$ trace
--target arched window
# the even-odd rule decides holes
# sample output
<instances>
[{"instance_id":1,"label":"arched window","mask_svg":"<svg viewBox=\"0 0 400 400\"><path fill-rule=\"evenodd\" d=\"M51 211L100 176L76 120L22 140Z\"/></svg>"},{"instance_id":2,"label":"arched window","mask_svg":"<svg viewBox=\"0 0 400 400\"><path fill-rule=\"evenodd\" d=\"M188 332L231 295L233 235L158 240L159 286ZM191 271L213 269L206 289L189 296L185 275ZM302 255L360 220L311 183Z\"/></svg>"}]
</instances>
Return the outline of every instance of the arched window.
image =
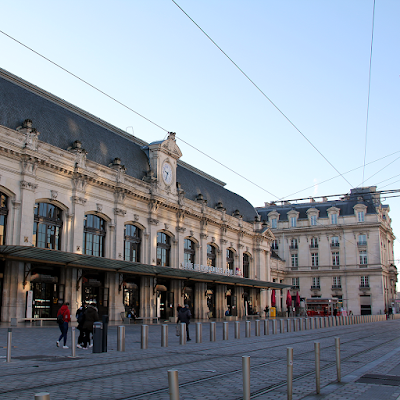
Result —
<instances>
[{"instance_id":1,"label":"arched window","mask_svg":"<svg viewBox=\"0 0 400 400\"><path fill-rule=\"evenodd\" d=\"M61 248L62 215L62 210L50 203L36 203L34 211L33 244L36 247L54 249L60 250Z\"/></svg>"},{"instance_id":2,"label":"arched window","mask_svg":"<svg viewBox=\"0 0 400 400\"><path fill-rule=\"evenodd\" d=\"M127 261L140 262L140 258L141 236L141 230L137 226L130 224L125 225L124 246L124 260Z\"/></svg>"},{"instance_id":3,"label":"arched window","mask_svg":"<svg viewBox=\"0 0 400 400\"><path fill-rule=\"evenodd\" d=\"M1 245L5 244L5 240L6 228L8 209L7 207L8 201L8 197L4 194L0 192L0 245Z\"/></svg>"},{"instance_id":4,"label":"arched window","mask_svg":"<svg viewBox=\"0 0 400 400\"><path fill-rule=\"evenodd\" d=\"M187 263L194 264L195 260L195 244L192 240L188 239L184 239L184 264L189 264Z\"/></svg>"},{"instance_id":5,"label":"arched window","mask_svg":"<svg viewBox=\"0 0 400 400\"><path fill-rule=\"evenodd\" d=\"M248 278L250 277L249 275L250 259L248 254L243 254L243 276L244 278Z\"/></svg>"},{"instance_id":6,"label":"arched window","mask_svg":"<svg viewBox=\"0 0 400 400\"><path fill-rule=\"evenodd\" d=\"M162 232L158 232L157 235L157 265L162 266L170 266L170 251L171 247L170 242L170 237L164 233Z\"/></svg>"},{"instance_id":7,"label":"arched window","mask_svg":"<svg viewBox=\"0 0 400 400\"><path fill-rule=\"evenodd\" d=\"M95 215L91 214L85 215L84 224L83 252L83 254L98 256L103 257L104 255L104 244L106 232L105 227L105 220Z\"/></svg>"},{"instance_id":8,"label":"arched window","mask_svg":"<svg viewBox=\"0 0 400 400\"><path fill-rule=\"evenodd\" d=\"M226 268L232 271L233 273L234 269L234 254L232 250L228 249L226 251Z\"/></svg>"},{"instance_id":9,"label":"arched window","mask_svg":"<svg viewBox=\"0 0 400 400\"><path fill-rule=\"evenodd\" d=\"M215 246L211 245L212 244L207 244L207 266L214 267L216 266L216 250Z\"/></svg>"}]
</instances>

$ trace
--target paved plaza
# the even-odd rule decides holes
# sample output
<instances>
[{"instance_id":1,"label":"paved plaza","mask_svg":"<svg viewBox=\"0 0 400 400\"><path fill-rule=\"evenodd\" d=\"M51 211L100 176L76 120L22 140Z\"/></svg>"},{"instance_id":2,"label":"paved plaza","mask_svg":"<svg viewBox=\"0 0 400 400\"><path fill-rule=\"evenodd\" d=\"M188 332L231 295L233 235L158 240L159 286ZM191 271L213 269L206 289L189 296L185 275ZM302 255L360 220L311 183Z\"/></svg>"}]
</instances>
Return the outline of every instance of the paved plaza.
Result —
<instances>
[{"instance_id":1,"label":"paved plaza","mask_svg":"<svg viewBox=\"0 0 400 400\"><path fill-rule=\"evenodd\" d=\"M192 340L185 345L179 345L179 339L175 334L175 324L169 324L168 347L161 347L161 324L149 325L148 349L141 349L141 325L126 325L126 352L117 352L117 325L110 325L108 331L108 351L104 353L93 353L91 349L87 350L76 349L76 358L71 357L71 335L69 330L68 344L69 349L57 348L56 344L59 334L58 326L28 327L20 326L12 328L12 345L11 362L6 362L7 325L2 324L0 328L0 399L33 400L36 393L49 392L51 400L72 399L169 399L167 370L178 370L180 399L243 399L242 356L250 356L251 368L251 399L287 399L287 348L292 347L294 352L293 375L293 399L327 399L331 400L352 399L400 399L400 319L272 334L264 335L264 324L261 320L261 336L255 336L255 321L251 322L251 337L245 337L245 321L240 322L240 339L235 339L235 325L230 321L228 340L223 340L223 321L216 322L216 342L210 342L210 323L206 320L202 325L202 343L196 343L195 324L190 324ZM315 363L314 344L320 342L321 354L321 394L315 395ZM336 381L335 337L340 337L342 382Z\"/></svg>"}]
</instances>

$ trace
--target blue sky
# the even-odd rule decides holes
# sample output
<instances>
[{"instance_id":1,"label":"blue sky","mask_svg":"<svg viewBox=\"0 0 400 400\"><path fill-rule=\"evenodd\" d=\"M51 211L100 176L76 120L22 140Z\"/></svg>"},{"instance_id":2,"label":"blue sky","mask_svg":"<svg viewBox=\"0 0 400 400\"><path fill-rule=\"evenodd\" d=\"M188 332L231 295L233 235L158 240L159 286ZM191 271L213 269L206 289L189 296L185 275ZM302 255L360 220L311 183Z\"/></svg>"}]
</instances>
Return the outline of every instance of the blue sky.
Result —
<instances>
[{"instance_id":1,"label":"blue sky","mask_svg":"<svg viewBox=\"0 0 400 400\"><path fill-rule=\"evenodd\" d=\"M169 131L175 131L185 161L227 183L227 188L245 197L255 206L262 206L264 202L286 197L293 198L344 193L363 183L363 168L324 183L320 183L338 174L172 1L89 1L85 2L17 1L2 3L1 30L87 81ZM319 1L256 1L203 1L175 0L254 82L341 173L362 166L364 161L373 4L373 0ZM364 185L378 185L378 189L400 189L399 173L400 139L398 133L400 122L400 39L400 2L396 0L376 0L366 162L387 158L366 166ZM165 138L164 131L95 91L0 33L1 67L76 105L148 142ZM400 238L400 198L391 198L384 203L390 205L394 232ZM185 144L180 138L261 186L263 190L242 179ZM394 258L400 258L398 249ZM386 167L372 178L366 179Z\"/></svg>"}]
</instances>

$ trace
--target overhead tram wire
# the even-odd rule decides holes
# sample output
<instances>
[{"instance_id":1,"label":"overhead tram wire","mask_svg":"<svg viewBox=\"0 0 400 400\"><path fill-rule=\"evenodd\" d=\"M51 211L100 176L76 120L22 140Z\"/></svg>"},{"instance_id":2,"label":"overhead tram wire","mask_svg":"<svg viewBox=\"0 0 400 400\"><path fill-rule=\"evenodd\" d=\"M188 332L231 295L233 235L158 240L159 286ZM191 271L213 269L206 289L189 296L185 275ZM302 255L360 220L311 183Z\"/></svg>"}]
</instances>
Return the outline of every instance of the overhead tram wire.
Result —
<instances>
[{"instance_id":1,"label":"overhead tram wire","mask_svg":"<svg viewBox=\"0 0 400 400\"><path fill-rule=\"evenodd\" d=\"M302 132L283 112L260 88L227 54L222 49L195 21L177 4L175 0L170 0L197 26L197 27L222 53L246 78L271 104L289 123L320 155L352 188L352 185L340 172L321 152Z\"/></svg>"},{"instance_id":2,"label":"overhead tram wire","mask_svg":"<svg viewBox=\"0 0 400 400\"><path fill-rule=\"evenodd\" d=\"M368 178L365 180L367 181L379 173L383 170L385 169L395 162L400 159L400 156L396 158L396 159L392 161L388 164L372 175Z\"/></svg>"},{"instance_id":3,"label":"overhead tram wire","mask_svg":"<svg viewBox=\"0 0 400 400\"><path fill-rule=\"evenodd\" d=\"M72 76L90 87L100 93L142 118L164 131L167 134L163 137L166 137L169 131L136 111L131 108L103 91L75 74L46 57L41 54L13 37L4 32L5 31L0 30L0 34L1 33L14 41L32 52ZM186 142L181 137L176 137L184 143L217 163L235 174L245 180L259 188L277 199L280 198L235 171L202 151Z\"/></svg>"},{"instance_id":4,"label":"overhead tram wire","mask_svg":"<svg viewBox=\"0 0 400 400\"><path fill-rule=\"evenodd\" d=\"M5 31L0 30L0 34L1 33L19 44L37 55L54 65L75 78L112 100L125 108L141 117L162 130L168 132L167 130L149 119L131 108L103 91L75 74L41 54L13 37L4 32Z\"/></svg>"},{"instance_id":5,"label":"overhead tram wire","mask_svg":"<svg viewBox=\"0 0 400 400\"><path fill-rule=\"evenodd\" d=\"M368 92L367 107L366 121L365 134L365 142L364 161L363 176L362 185L364 185L364 179L365 167L367 148L368 123L369 115L370 96L371 80L372 55L373 45L374 29L375 7L375 0L373 2L372 28L371 39L370 53L369 72Z\"/></svg>"},{"instance_id":6,"label":"overhead tram wire","mask_svg":"<svg viewBox=\"0 0 400 400\"><path fill-rule=\"evenodd\" d=\"M300 193L304 191L315 187L315 186L323 184L336 178L340 177L340 175L337 175L316 184L312 185L293 193L279 199L279 201L285 200L288 197ZM369 165L384 159L400 152L400 151L395 151L397 152L392 153L368 163L365 165ZM344 175L357 170L364 167L363 166L363 165L360 166L352 169L342 174ZM391 179L393 178L388 178ZM379 184L375 185L376 186Z\"/></svg>"}]
</instances>

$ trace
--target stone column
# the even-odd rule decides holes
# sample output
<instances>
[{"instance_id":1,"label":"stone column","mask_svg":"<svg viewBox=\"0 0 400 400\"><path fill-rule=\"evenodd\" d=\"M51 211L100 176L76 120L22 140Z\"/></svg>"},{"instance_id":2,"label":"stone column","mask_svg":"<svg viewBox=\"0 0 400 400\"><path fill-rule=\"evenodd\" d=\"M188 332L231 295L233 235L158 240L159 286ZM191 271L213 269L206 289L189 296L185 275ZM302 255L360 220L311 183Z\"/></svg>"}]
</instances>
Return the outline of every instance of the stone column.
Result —
<instances>
[{"instance_id":1,"label":"stone column","mask_svg":"<svg viewBox=\"0 0 400 400\"><path fill-rule=\"evenodd\" d=\"M195 307L195 317L198 319L206 319L208 310L207 303L207 297L205 294L207 290L207 284L203 282L196 282L195 285L194 301Z\"/></svg>"}]
</instances>

